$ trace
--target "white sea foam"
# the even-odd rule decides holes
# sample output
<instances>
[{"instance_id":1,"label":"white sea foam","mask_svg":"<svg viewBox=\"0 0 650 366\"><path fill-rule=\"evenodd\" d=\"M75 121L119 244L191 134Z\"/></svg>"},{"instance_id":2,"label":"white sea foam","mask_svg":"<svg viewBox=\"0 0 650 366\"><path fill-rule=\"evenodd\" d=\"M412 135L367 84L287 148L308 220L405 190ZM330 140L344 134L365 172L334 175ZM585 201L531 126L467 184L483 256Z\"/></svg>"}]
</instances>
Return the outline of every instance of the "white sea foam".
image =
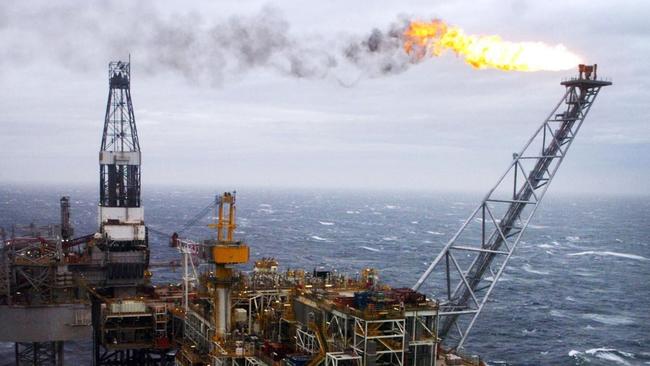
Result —
<instances>
[{"instance_id":1,"label":"white sea foam","mask_svg":"<svg viewBox=\"0 0 650 366\"><path fill-rule=\"evenodd\" d=\"M493 276L489 276L484 279L487 281L493 282L494 281L494 277ZM501 276L498 281L499 282L504 282L509 281L508 279L502 276Z\"/></svg>"},{"instance_id":2,"label":"white sea foam","mask_svg":"<svg viewBox=\"0 0 650 366\"><path fill-rule=\"evenodd\" d=\"M359 248L365 249L369 251L375 252L379 252L382 250L375 248L366 246L362 246Z\"/></svg>"},{"instance_id":3,"label":"white sea foam","mask_svg":"<svg viewBox=\"0 0 650 366\"><path fill-rule=\"evenodd\" d=\"M311 238L317 241L328 241L328 239L324 238L314 235L312 235Z\"/></svg>"},{"instance_id":4,"label":"white sea foam","mask_svg":"<svg viewBox=\"0 0 650 366\"><path fill-rule=\"evenodd\" d=\"M563 318L567 318L568 316L565 312L558 310L555 309L550 311L550 315L554 317Z\"/></svg>"},{"instance_id":5,"label":"white sea foam","mask_svg":"<svg viewBox=\"0 0 650 366\"><path fill-rule=\"evenodd\" d=\"M395 209L399 206L391 205L385 205L384 207L387 209Z\"/></svg>"},{"instance_id":6,"label":"white sea foam","mask_svg":"<svg viewBox=\"0 0 650 366\"><path fill-rule=\"evenodd\" d=\"M528 228L535 229L543 229L547 228L547 226L539 225L530 224L529 223Z\"/></svg>"},{"instance_id":7,"label":"white sea foam","mask_svg":"<svg viewBox=\"0 0 650 366\"><path fill-rule=\"evenodd\" d=\"M416 221L411 221L411 224L417 224L420 222Z\"/></svg>"},{"instance_id":8,"label":"white sea foam","mask_svg":"<svg viewBox=\"0 0 650 366\"><path fill-rule=\"evenodd\" d=\"M553 248L554 246L544 243L546 244L541 244L537 246L540 248L546 249L550 248Z\"/></svg>"},{"instance_id":9,"label":"white sea foam","mask_svg":"<svg viewBox=\"0 0 650 366\"><path fill-rule=\"evenodd\" d=\"M580 237L578 236L566 236L565 239L570 242L576 242L580 240Z\"/></svg>"},{"instance_id":10,"label":"white sea foam","mask_svg":"<svg viewBox=\"0 0 650 366\"><path fill-rule=\"evenodd\" d=\"M335 224L331 222L330 222L319 221L320 224L326 226L331 226Z\"/></svg>"},{"instance_id":11,"label":"white sea foam","mask_svg":"<svg viewBox=\"0 0 650 366\"><path fill-rule=\"evenodd\" d=\"M613 362L622 365L632 365L624 358L634 358L634 355L632 353L620 351L616 349L608 348L595 348L584 351L584 353L597 358L604 360ZM577 353L580 354L580 352Z\"/></svg>"},{"instance_id":12,"label":"white sea foam","mask_svg":"<svg viewBox=\"0 0 650 366\"><path fill-rule=\"evenodd\" d=\"M567 254L567 256L582 256L586 255L607 256L612 256L617 257L637 260L644 261L648 261L649 259L640 255L624 253L605 251L583 251L585 252L571 253Z\"/></svg>"},{"instance_id":13,"label":"white sea foam","mask_svg":"<svg viewBox=\"0 0 650 366\"><path fill-rule=\"evenodd\" d=\"M568 354L570 357L574 357L582 353L582 352L575 350L570 350Z\"/></svg>"},{"instance_id":14,"label":"white sea foam","mask_svg":"<svg viewBox=\"0 0 650 366\"><path fill-rule=\"evenodd\" d=\"M270 208L273 206L270 204L262 203L257 206L261 207L266 208Z\"/></svg>"},{"instance_id":15,"label":"white sea foam","mask_svg":"<svg viewBox=\"0 0 650 366\"><path fill-rule=\"evenodd\" d=\"M443 235L445 234L437 231L425 231L428 233L434 235Z\"/></svg>"},{"instance_id":16,"label":"white sea foam","mask_svg":"<svg viewBox=\"0 0 650 366\"><path fill-rule=\"evenodd\" d=\"M359 214L360 212L361 211L353 210L348 210L347 209L346 214Z\"/></svg>"},{"instance_id":17,"label":"white sea foam","mask_svg":"<svg viewBox=\"0 0 650 366\"><path fill-rule=\"evenodd\" d=\"M551 272L537 270L533 269L529 264L526 264L521 268L525 271L529 273L541 275L549 275L550 273Z\"/></svg>"},{"instance_id":18,"label":"white sea foam","mask_svg":"<svg viewBox=\"0 0 650 366\"><path fill-rule=\"evenodd\" d=\"M393 236L389 236L391 237L383 237L382 240L387 241L396 241L397 239L397 237Z\"/></svg>"},{"instance_id":19,"label":"white sea foam","mask_svg":"<svg viewBox=\"0 0 650 366\"><path fill-rule=\"evenodd\" d=\"M523 329L522 331L523 335L527 335L536 333L537 331L537 329L527 330L529 329Z\"/></svg>"},{"instance_id":20,"label":"white sea foam","mask_svg":"<svg viewBox=\"0 0 650 366\"><path fill-rule=\"evenodd\" d=\"M634 320L628 317L623 316L619 315L612 315L594 314L590 313L588 314L583 314L582 317L602 324L609 325L624 325L633 324Z\"/></svg>"}]
</instances>

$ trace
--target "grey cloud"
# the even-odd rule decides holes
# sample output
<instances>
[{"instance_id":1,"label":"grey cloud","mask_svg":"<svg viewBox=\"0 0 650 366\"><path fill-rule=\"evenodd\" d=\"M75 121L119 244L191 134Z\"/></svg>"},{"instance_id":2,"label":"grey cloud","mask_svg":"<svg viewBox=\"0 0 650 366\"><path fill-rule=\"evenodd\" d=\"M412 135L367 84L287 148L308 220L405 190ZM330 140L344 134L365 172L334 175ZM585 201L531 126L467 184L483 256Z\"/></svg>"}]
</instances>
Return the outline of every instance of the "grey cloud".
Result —
<instances>
[{"instance_id":1,"label":"grey cloud","mask_svg":"<svg viewBox=\"0 0 650 366\"><path fill-rule=\"evenodd\" d=\"M99 7L86 4L66 3L37 9L20 8L14 13L12 25L22 37L22 42L14 43L13 53L23 57L7 58L3 62L24 62L30 54L46 50L51 56L69 68L85 69L99 54L107 59L132 54L153 73L165 70L179 73L190 81L221 85L226 74L242 74L256 68L267 68L288 76L302 78L325 78L330 76L339 79L350 69L356 74L371 77L398 73L407 69L411 61L401 48L401 34L406 24L404 20L392 24L384 31L376 29L365 36L353 36L341 41L333 35L292 35L290 24L279 10L266 6L253 15L240 15L214 20L204 15L193 13L164 17L153 7L147 4L105 3ZM0 5L0 23L3 15L11 5ZM8 40L12 36L2 31L0 37Z\"/></svg>"}]
</instances>

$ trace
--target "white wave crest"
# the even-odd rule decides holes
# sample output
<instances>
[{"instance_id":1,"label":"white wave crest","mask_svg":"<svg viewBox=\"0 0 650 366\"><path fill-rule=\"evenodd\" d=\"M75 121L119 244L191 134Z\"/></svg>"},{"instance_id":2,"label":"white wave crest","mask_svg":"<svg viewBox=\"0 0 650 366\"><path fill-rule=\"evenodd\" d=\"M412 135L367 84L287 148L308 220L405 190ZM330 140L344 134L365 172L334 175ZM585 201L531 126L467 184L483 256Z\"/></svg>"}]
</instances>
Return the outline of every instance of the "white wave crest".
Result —
<instances>
[{"instance_id":1,"label":"white wave crest","mask_svg":"<svg viewBox=\"0 0 650 366\"><path fill-rule=\"evenodd\" d=\"M533 229L543 229L547 228L547 226L539 225L530 224L526 227Z\"/></svg>"},{"instance_id":2,"label":"white wave crest","mask_svg":"<svg viewBox=\"0 0 650 366\"><path fill-rule=\"evenodd\" d=\"M585 359L585 355L593 356L600 359L612 362L617 364L624 365L632 365L624 358L633 358L635 357L632 353L620 351L615 349L609 348L594 348L582 352L575 350L569 351L568 355L571 357L581 358Z\"/></svg>"},{"instance_id":3,"label":"white wave crest","mask_svg":"<svg viewBox=\"0 0 650 366\"><path fill-rule=\"evenodd\" d=\"M525 271L529 273L541 275L549 275L550 273L551 272L537 270L533 269L529 264L526 264L521 268Z\"/></svg>"},{"instance_id":4,"label":"white wave crest","mask_svg":"<svg viewBox=\"0 0 650 366\"><path fill-rule=\"evenodd\" d=\"M425 231L429 234L436 235L443 235L445 234L437 231Z\"/></svg>"},{"instance_id":5,"label":"white wave crest","mask_svg":"<svg viewBox=\"0 0 650 366\"><path fill-rule=\"evenodd\" d=\"M650 260L650 259L639 255L633 254L615 252L605 251L583 251L585 252L571 253L567 254L567 256L580 256L587 255L608 256L612 256L617 257L637 260L646 261Z\"/></svg>"},{"instance_id":6,"label":"white wave crest","mask_svg":"<svg viewBox=\"0 0 650 366\"><path fill-rule=\"evenodd\" d=\"M331 226L335 224L331 222L319 221L320 224L326 226Z\"/></svg>"},{"instance_id":7,"label":"white wave crest","mask_svg":"<svg viewBox=\"0 0 650 366\"><path fill-rule=\"evenodd\" d=\"M360 248L370 251L375 252L380 252L381 250L376 248L365 246L361 246Z\"/></svg>"},{"instance_id":8,"label":"white wave crest","mask_svg":"<svg viewBox=\"0 0 650 366\"><path fill-rule=\"evenodd\" d=\"M634 320L628 317L617 315L612 315L594 314L591 313L587 314L582 315L583 318L607 325L624 325L633 324Z\"/></svg>"},{"instance_id":9,"label":"white wave crest","mask_svg":"<svg viewBox=\"0 0 650 366\"><path fill-rule=\"evenodd\" d=\"M313 235L310 237L314 240L319 241L329 241L328 239L324 238L314 235Z\"/></svg>"},{"instance_id":10,"label":"white wave crest","mask_svg":"<svg viewBox=\"0 0 650 366\"><path fill-rule=\"evenodd\" d=\"M575 350L570 350L568 354L570 357L574 357L582 353L582 352Z\"/></svg>"}]
</instances>

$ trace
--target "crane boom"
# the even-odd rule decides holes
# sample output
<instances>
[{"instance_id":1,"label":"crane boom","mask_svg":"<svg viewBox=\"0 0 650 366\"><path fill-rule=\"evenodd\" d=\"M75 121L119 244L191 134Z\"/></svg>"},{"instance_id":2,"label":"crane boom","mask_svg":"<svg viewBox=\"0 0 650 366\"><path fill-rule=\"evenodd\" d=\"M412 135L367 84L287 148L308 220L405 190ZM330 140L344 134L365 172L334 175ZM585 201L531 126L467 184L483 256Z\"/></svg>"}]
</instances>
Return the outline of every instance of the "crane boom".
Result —
<instances>
[{"instance_id":1,"label":"crane boom","mask_svg":"<svg viewBox=\"0 0 650 366\"><path fill-rule=\"evenodd\" d=\"M612 85L610 81L597 80L596 65L579 65L579 76L562 82L566 89L563 97L519 153L515 154L506 171L414 285L413 289L418 290L434 272L441 274L444 280L444 288L437 293L440 304L440 323L438 333L448 347L455 349L462 347L472 327L523 235L589 111L602 86Z\"/></svg>"}]
</instances>

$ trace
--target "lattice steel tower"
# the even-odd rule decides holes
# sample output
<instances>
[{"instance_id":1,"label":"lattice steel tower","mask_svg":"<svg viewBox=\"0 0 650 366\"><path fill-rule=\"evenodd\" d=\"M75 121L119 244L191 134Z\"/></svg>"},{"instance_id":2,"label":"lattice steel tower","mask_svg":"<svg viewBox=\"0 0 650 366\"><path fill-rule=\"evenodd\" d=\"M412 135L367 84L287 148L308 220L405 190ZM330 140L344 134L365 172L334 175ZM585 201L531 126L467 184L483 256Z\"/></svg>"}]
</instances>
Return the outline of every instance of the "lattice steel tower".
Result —
<instances>
[{"instance_id":1,"label":"lattice steel tower","mask_svg":"<svg viewBox=\"0 0 650 366\"><path fill-rule=\"evenodd\" d=\"M507 169L464 223L414 285L413 289L418 290L433 276L437 276L436 284L441 286L431 288L440 302L440 323L437 333L451 349L461 348L520 241L557 171L569 150L601 88L613 84L609 81L597 79L597 65L579 65L579 76L562 82L565 92L559 102L525 145L522 150L515 154Z\"/></svg>"},{"instance_id":2,"label":"lattice steel tower","mask_svg":"<svg viewBox=\"0 0 650 366\"><path fill-rule=\"evenodd\" d=\"M148 246L146 231L144 224L144 210L141 206L141 185L140 181L141 173L141 154L130 91L130 62L115 61L109 63L109 91L106 109L101 148L99 155L100 176L99 224L101 233L106 240L103 246L111 251L142 250Z\"/></svg>"},{"instance_id":3,"label":"lattice steel tower","mask_svg":"<svg viewBox=\"0 0 650 366\"><path fill-rule=\"evenodd\" d=\"M130 91L130 62L117 61L109 63L109 90L100 155L100 206L109 207L140 207L140 161L141 155Z\"/></svg>"}]
</instances>

